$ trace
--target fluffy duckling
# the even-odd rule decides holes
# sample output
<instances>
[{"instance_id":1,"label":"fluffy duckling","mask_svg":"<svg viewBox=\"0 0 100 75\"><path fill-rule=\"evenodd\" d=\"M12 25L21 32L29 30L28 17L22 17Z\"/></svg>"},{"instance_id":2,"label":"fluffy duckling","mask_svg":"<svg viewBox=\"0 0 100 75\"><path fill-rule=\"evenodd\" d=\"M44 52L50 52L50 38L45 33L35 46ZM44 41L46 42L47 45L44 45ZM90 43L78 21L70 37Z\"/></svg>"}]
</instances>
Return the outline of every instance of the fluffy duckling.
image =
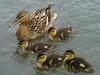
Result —
<instances>
[{"instance_id":1,"label":"fluffy duckling","mask_svg":"<svg viewBox=\"0 0 100 75\"><path fill-rule=\"evenodd\" d=\"M44 53L48 52L49 50L54 48L57 47L49 44L48 44L40 42L34 44L30 46L28 45L28 41L21 41L19 45L19 49L16 51L18 55L19 54L26 54L24 55L28 54L39 53L43 52Z\"/></svg>"},{"instance_id":2,"label":"fluffy duckling","mask_svg":"<svg viewBox=\"0 0 100 75\"><path fill-rule=\"evenodd\" d=\"M75 53L71 50L67 50L66 52L65 50L64 56L67 58L64 62L65 67L66 66L68 71L75 72L75 73L82 72L89 73L93 73L94 71L93 67L91 67L93 66L89 64L91 63L88 63L85 59L77 57L75 57Z\"/></svg>"},{"instance_id":3,"label":"fluffy duckling","mask_svg":"<svg viewBox=\"0 0 100 75\"><path fill-rule=\"evenodd\" d=\"M37 67L38 69L43 70L49 70L51 68L56 68L62 65L63 63L63 58L64 60L63 56L57 54L53 54L48 56L46 54L42 53L40 53L37 57L37 63L36 61Z\"/></svg>"},{"instance_id":4,"label":"fluffy duckling","mask_svg":"<svg viewBox=\"0 0 100 75\"><path fill-rule=\"evenodd\" d=\"M48 29L48 36L50 40L55 41L62 41L66 39L66 38L70 38L69 37L72 32L72 27L61 28L57 30L55 29L57 28L51 27Z\"/></svg>"}]
</instances>

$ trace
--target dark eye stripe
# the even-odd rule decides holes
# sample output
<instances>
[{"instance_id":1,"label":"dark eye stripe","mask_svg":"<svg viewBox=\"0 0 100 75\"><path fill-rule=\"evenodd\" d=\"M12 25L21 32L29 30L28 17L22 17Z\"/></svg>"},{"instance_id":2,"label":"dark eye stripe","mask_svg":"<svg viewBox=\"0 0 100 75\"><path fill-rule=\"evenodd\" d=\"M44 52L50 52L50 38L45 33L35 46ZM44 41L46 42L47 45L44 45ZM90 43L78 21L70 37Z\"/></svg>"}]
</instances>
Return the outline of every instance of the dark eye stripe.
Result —
<instances>
[{"instance_id":1,"label":"dark eye stripe","mask_svg":"<svg viewBox=\"0 0 100 75\"><path fill-rule=\"evenodd\" d=\"M19 18L19 19L25 16L27 13L24 13L20 15Z\"/></svg>"},{"instance_id":2,"label":"dark eye stripe","mask_svg":"<svg viewBox=\"0 0 100 75\"><path fill-rule=\"evenodd\" d=\"M26 15L27 14L25 13L20 16L22 17Z\"/></svg>"},{"instance_id":3,"label":"dark eye stripe","mask_svg":"<svg viewBox=\"0 0 100 75\"><path fill-rule=\"evenodd\" d=\"M45 56L41 56L40 59L43 59L44 57Z\"/></svg>"}]
</instances>

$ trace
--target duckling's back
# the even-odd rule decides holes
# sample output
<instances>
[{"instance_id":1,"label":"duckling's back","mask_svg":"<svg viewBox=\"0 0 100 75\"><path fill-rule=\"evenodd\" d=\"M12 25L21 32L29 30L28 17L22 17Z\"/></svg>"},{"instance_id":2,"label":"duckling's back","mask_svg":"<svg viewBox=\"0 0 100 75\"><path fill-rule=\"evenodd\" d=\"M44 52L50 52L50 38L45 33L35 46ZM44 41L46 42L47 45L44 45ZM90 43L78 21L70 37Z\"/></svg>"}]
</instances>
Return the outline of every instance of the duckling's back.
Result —
<instances>
[{"instance_id":1,"label":"duckling's back","mask_svg":"<svg viewBox=\"0 0 100 75\"><path fill-rule=\"evenodd\" d=\"M48 57L45 63L43 64L46 65L50 68L51 67L57 67L62 65L63 63L63 56L55 54L53 54L49 56Z\"/></svg>"},{"instance_id":2,"label":"duckling's back","mask_svg":"<svg viewBox=\"0 0 100 75\"><path fill-rule=\"evenodd\" d=\"M92 67L92 65L91 65L86 61L82 58L74 58L74 59L67 61L65 64L69 66L66 68L70 68L69 71L72 70L70 71L79 72L85 72L89 73L94 72L94 69Z\"/></svg>"}]
</instances>

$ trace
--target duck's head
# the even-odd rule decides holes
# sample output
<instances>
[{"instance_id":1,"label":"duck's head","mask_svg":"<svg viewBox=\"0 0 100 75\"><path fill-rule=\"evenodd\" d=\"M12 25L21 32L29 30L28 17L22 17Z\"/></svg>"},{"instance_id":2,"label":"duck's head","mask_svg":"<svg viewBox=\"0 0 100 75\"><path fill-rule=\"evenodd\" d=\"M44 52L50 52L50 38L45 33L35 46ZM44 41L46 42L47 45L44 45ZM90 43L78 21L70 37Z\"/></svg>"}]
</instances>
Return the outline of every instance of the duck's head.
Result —
<instances>
[{"instance_id":1,"label":"duck's head","mask_svg":"<svg viewBox=\"0 0 100 75\"><path fill-rule=\"evenodd\" d=\"M66 60L70 60L75 58L75 54L73 50L66 50L64 54L64 55L66 59Z\"/></svg>"},{"instance_id":2,"label":"duck's head","mask_svg":"<svg viewBox=\"0 0 100 75\"><path fill-rule=\"evenodd\" d=\"M23 25L27 25L28 24L30 20L30 16L28 12L24 10L20 10L22 11L19 11L17 15L15 20L14 21L9 27L11 27L18 24Z\"/></svg>"},{"instance_id":3,"label":"duck's head","mask_svg":"<svg viewBox=\"0 0 100 75\"><path fill-rule=\"evenodd\" d=\"M37 57L37 62L41 63L41 64L45 62L47 58L46 54L42 53L40 53Z\"/></svg>"},{"instance_id":4,"label":"duck's head","mask_svg":"<svg viewBox=\"0 0 100 75\"><path fill-rule=\"evenodd\" d=\"M54 27L50 27L48 30L48 33L49 37L54 37L56 35L57 31Z\"/></svg>"}]
</instances>

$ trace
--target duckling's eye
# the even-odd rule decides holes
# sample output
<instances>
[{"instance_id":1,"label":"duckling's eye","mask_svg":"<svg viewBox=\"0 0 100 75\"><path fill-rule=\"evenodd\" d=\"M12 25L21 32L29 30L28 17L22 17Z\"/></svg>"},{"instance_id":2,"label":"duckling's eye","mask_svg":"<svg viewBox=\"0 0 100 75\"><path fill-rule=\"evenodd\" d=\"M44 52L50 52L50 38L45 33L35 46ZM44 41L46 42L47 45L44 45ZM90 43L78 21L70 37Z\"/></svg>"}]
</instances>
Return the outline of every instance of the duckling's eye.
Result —
<instances>
[{"instance_id":1,"label":"duckling's eye","mask_svg":"<svg viewBox=\"0 0 100 75\"><path fill-rule=\"evenodd\" d=\"M24 42L21 42L20 45L26 44L25 40Z\"/></svg>"},{"instance_id":2,"label":"duckling's eye","mask_svg":"<svg viewBox=\"0 0 100 75\"><path fill-rule=\"evenodd\" d=\"M23 44L25 44L25 42L20 43Z\"/></svg>"},{"instance_id":3,"label":"duckling's eye","mask_svg":"<svg viewBox=\"0 0 100 75\"><path fill-rule=\"evenodd\" d=\"M54 29L53 29L49 32L53 32L53 33L57 31Z\"/></svg>"},{"instance_id":4,"label":"duckling's eye","mask_svg":"<svg viewBox=\"0 0 100 75\"><path fill-rule=\"evenodd\" d=\"M74 58L74 55L69 53L68 52L67 57L71 59Z\"/></svg>"},{"instance_id":5,"label":"duckling's eye","mask_svg":"<svg viewBox=\"0 0 100 75\"><path fill-rule=\"evenodd\" d=\"M45 57L46 56L41 56L40 59L44 59Z\"/></svg>"},{"instance_id":6,"label":"duckling's eye","mask_svg":"<svg viewBox=\"0 0 100 75\"><path fill-rule=\"evenodd\" d=\"M73 58L73 54L69 54L70 57Z\"/></svg>"}]
</instances>

